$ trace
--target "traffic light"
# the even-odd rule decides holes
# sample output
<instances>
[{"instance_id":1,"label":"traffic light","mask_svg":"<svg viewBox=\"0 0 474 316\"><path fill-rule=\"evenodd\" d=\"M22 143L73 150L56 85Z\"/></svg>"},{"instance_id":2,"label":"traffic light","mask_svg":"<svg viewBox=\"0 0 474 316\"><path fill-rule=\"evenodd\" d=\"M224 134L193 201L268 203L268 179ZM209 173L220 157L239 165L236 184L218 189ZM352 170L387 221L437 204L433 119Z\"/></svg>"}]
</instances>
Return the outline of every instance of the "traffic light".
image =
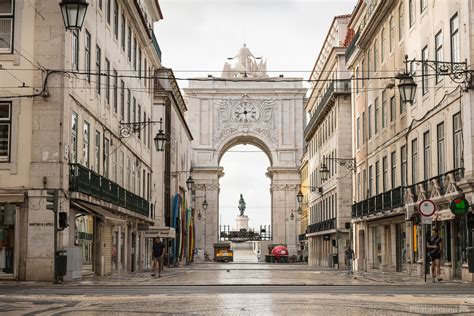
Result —
<instances>
[{"instance_id":1,"label":"traffic light","mask_svg":"<svg viewBox=\"0 0 474 316\"><path fill-rule=\"evenodd\" d=\"M68 224L68 220L67 213L65 212L60 212L58 213L59 217L59 230L63 230L69 226Z\"/></svg>"},{"instance_id":2,"label":"traffic light","mask_svg":"<svg viewBox=\"0 0 474 316\"><path fill-rule=\"evenodd\" d=\"M46 209L56 212L58 211L58 190L47 190L46 205Z\"/></svg>"}]
</instances>

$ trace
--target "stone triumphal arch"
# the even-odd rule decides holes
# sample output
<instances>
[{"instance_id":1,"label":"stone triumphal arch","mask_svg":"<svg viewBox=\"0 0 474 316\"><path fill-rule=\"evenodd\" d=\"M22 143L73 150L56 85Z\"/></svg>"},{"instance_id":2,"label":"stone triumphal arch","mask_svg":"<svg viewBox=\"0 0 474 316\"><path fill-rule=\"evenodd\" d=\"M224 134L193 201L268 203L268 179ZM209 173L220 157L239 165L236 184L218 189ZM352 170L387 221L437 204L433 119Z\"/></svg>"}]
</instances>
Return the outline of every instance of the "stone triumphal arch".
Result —
<instances>
[{"instance_id":1,"label":"stone triumphal arch","mask_svg":"<svg viewBox=\"0 0 474 316\"><path fill-rule=\"evenodd\" d=\"M224 175L223 168L219 166L220 160L228 149L238 144L253 144L266 153L271 164L266 175L271 179L271 210L272 242L287 243L291 255L296 252L298 217L295 212L297 208L296 195L299 189L299 174L298 169L303 150L303 102L306 91L300 78L271 77L267 74L266 65L262 58L255 58L245 44L232 61L225 63L221 78L190 81L188 88L184 89L188 105L188 122L194 139L192 143L193 151L192 167L196 190L196 209L200 209L205 196L209 206L206 212L201 209L202 219L196 221L196 247L202 249L211 255L213 244L219 239L219 179ZM294 220L290 215L294 211Z\"/></svg>"}]
</instances>

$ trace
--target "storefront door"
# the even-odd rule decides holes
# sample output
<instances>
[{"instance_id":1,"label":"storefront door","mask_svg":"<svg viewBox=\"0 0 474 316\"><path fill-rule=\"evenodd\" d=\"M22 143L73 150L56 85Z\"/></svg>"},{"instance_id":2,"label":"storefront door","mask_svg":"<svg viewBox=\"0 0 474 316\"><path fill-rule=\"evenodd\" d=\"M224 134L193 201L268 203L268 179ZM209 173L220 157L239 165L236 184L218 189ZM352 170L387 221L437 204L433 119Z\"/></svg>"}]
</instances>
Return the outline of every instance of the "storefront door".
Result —
<instances>
[{"instance_id":1,"label":"storefront door","mask_svg":"<svg viewBox=\"0 0 474 316\"><path fill-rule=\"evenodd\" d=\"M379 269L382 263L382 240L381 231L380 233L381 227L372 227L373 241L373 268L375 269Z\"/></svg>"},{"instance_id":2,"label":"storefront door","mask_svg":"<svg viewBox=\"0 0 474 316\"><path fill-rule=\"evenodd\" d=\"M81 214L75 218L76 232L76 237L75 244L81 248L82 258L82 267L83 273L91 273L93 272L94 244L94 217L90 215L85 214Z\"/></svg>"},{"instance_id":3,"label":"storefront door","mask_svg":"<svg viewBox=\"0 0 474 316\"><path fill-rule=\"evenodd\" d=\"M0 207L0 275L3 274L13 275L14 271L14 256L15 234L15 229L16 209L15 205L7 204L2 204Z\"/></svg>"},{"instance_id":4,"label":"storefront door","mask_svg":"<svg viewBox=\"0 0 474 316\"><path fill-rule=\"evenodd\" d=\"M396 271L399 272L406 271L406 226L404 223L400 223L396 225Z\"/></svg>"}]
</instances>

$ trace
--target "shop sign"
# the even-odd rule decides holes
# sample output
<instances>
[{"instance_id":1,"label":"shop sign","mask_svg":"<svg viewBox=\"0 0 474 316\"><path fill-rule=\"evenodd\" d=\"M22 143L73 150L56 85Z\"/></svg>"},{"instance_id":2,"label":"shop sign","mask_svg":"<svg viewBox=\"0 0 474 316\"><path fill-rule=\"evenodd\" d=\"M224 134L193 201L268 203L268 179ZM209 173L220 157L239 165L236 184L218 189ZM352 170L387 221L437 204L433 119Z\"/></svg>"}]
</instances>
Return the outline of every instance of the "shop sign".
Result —
<instances>
[{"instance_id":1,"label":"shop sign","mask_svg":"<svg viewBox=\"0 0 474 316\"><path fill-rule=\"evenodd\" d=\"M461 216L465 215L468 211L470 206L468 201L464 198L462 197L458 197L460 198L456 198L451 201L449 206L452 213L457 216Z\"/></svg>"},{"instance_id":2,"label":"shop sign","mask_svg":"<svg viewBox=\"0 0 474 316\"><path fill-rule=\"evenodd\" d=\"M430 200L424 200L419 203L418 211L421 216L426 217L431 217L435 212L436 211L436 207L434 202Z\"/></svg>"}]
</instances>

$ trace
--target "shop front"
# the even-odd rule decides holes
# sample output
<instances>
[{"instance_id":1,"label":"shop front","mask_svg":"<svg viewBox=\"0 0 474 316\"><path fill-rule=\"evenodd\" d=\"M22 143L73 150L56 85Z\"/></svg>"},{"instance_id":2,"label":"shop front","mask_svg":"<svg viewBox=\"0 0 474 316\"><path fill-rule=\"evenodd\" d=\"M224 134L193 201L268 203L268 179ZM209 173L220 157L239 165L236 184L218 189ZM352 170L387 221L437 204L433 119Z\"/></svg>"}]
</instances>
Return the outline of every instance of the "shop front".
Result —
<instances>
[{"instance_id":1,"label":"shop front","mask_svg":"<svg viewBox=\"0 0 474 316\"><path fill-rule=\"evenodd\" d=\"M176 237L176 230L171 227L157 227L151 226L148 230L143 232L144 241L145 245L144 250L144 265L143 270L152 269L152 256L153 242L155 237L160 237L164 245L172 245ZM166 266L171 266L172 263L169 258L169 253L165 250L164 259L165 257L164 264ZM166 246L165 249L168 249Z\"/></svg>"},{"instance_id":2,"label":"shop front","mask_svg":"<svg viewBox=\"0 0 474 316\"><path fill-rule=\"evenodd\" d=\"M0 204L0 278L13 278L15 270L15 240L17 239L16 232L16 219L17 207L13 204Z\"/></svg>"}]
</instances>

